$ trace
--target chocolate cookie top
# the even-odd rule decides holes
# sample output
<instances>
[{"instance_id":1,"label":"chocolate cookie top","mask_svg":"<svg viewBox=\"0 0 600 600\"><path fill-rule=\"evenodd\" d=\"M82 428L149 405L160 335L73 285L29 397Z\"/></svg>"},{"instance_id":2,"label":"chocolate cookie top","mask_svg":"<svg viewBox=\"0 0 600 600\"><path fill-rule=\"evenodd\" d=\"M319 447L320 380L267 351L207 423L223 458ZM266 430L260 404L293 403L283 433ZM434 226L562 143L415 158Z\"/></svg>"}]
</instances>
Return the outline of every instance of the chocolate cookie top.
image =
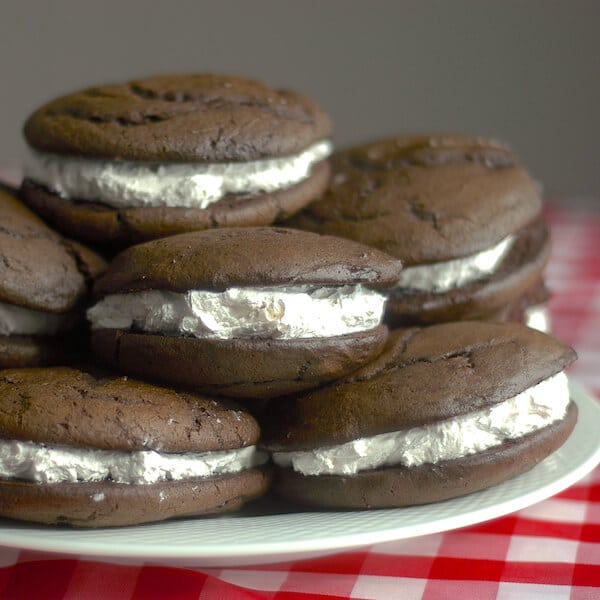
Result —
<instances>
[{"instance_id":1,"label":"chocolate cookie top","mask_svg":"<svg viewBox=\"0 0 600 600\"><path fill-rule=\"evenodd\" d=\"M251 415L236 405L196 394L179 392L126 378L99 378L89 373L69 368L14 369L0 371L0 437L49 444L117 450L153 450L167 452L203 452L238 448L255 444L259 434L258 426Z\"/></svg>"},{"instance_id":2,"label":"chocolate cookie top","mask_svg":"<svg viewBox=\"0 0 600 600\"><path fill-rule=\"evenodd\" d=\"M92 279L107 267L104 260L92 251L75 242L67 241L50 229L15 197L5 190L0 189L0 274L0 301L14 304L35 310L50 312L67 312L73 309L85 296Z\"/></svg>"},{"instance_id":3,"label":"chocolate cookie top","mask_svg":"<svg viewBox=\"0 0 600 600\"><path fill-rule=\"evenodd\" d=\"M402 259L405 266L441 261L470 255L490 247L533 220L541 211L541 200L535 184L525 170L518 165L515 157L508 147L493 141L461 136L426 135L388 139L341 151L332 156L333 175L329 189L323 197L285 224L290 226L326 234L344 237L378 248Z\"/></svg>"},{"instance_id":4,"label":"chocolate cookie top","mask_svg":"<svg viewBox=\"0 0 600 600\"><path fill-rule=\"evenodd\" d=\"M294 398L272 401L262 413L264 445L271 450L294 450L341 443L362 437L419 426L473 412L513 397L562 370L576 358L575 351L550 336L518 324L468 322L464 321L427 327L392 331L386 348L378 359L335 384Z\"/></svg>"},{"instance_id":5,"label":"chocolate cookie top","mask_svg":"<svg viewBox=\"0 0 600 600\"><path fill-rule=\"evenodd\" d=\"M290 229L264 228L233 228L199 231L156 240L128 248L116 257L105 274L97 281L94 290L96 296L118 293L156 289L183 292L192 289L204 289L219 291L235 286L263 287L281 285L336 285L363 284L371 286L393 285L398 279L401 268L400 261L379 251L348 240Z\"/></svg>"},{"instance_id":6,"label":"chocolate cookie top","mask_svg":"<svg viewBox=\"0 0 600 600\"><path fill-rule=\"evenodd\" d=\"M248 161L297 153L316 141L329 137L331 133L331 121L310 99L297 92L286 90L275 90L256 80L217 74L199 74L150 77L121 84L89 88L57 99L43 106L30 116L24 127L24 135L31 146L39 151L98 159L173 162L219 162Z\"/></svg>"}]
</instances>

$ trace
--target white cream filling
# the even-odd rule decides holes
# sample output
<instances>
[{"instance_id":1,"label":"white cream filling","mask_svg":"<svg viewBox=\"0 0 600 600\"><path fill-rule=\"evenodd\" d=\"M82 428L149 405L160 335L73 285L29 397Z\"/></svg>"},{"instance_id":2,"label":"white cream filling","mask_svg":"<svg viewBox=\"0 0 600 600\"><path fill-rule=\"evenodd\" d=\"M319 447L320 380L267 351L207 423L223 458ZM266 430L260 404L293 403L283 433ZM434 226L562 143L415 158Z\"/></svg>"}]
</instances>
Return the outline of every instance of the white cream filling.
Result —
<instances>
[{"instance_id":1,"label":"white cream filling","mask_svg":"<svg viewBox=\"0 0 600 600\"><path fill-rule=\"evenodd\" d=\"M318 288L298 287L244 288L231 288L223 292L193 290L183 293L155 290L124 294L109 295L87 311L93 329L132 329L168 335L224 339L247 337L281 338L286 339L336 336L372 329L381 323L386 296L360 285Z\"/></svg>"},{"instance_id":2,"label":"white cream filling","mask_svg":"<svg viewBox=\"0 0 600 600\"><path fill-rule=\"evenodd\" d=\"M25 157L24 176L44 186L63 197L104 203L117 208L158 206L204 208L230 194L253 194L273 192L299 183L309 177L312 167L329 156L332 150L332 144L325 140L316 143L297 155L238 163L151 163L123 161L94 160L42 153L29 149Z\"/></svg>"},{"instance_id":3,"label":"white cream filling","mask_svg":"<svg viewBox=\"0 0 600 600\"><path fill-rule=\"evenodd\" d=\"M516 237L511 235L505 238L493 247L473 255L441 262L407 267L401 273L399 282L394 289L408 289L424 292L443 293L455 288L460 287L495 272L511 248Z\"/></svg>"},{"instance_id":4,"label":"white cream filling","mask_svg":"<svg viewBox=\"0 0 600 600\"><path fill-rule=\"evenodd\" d=\"M551 332L550 316L546 304L541 304L537 305L531 306L525 310L524 319L526 325L531 328L547 333Z\"/></svg>"},{"instance_id":5,"label":"white cream filling","mask_svg":"<svg viewBox=\"0 0 600 600\"><path fill-rule=\"evenodd\" d=\"M73 314L60 314L46 313L7 303L0 302L0 335L8 336L13 335L53 335L70 328L74 323L75 318Z\"/></svg>"},{"instance_id":6,"label":"white cream filling","mask_svg":"<svg viewBox=\"0 0 600 600\"><path fill-rule=\"evenodd\" d=\"M232 450L201 453L161 453L150 450L128 452L69 447L47 446L26 441L0 440L0 479L18 479L41 483L111 481L116 483L137 484L149 484L161 481L176 481L194 478L202 478L221 474L238 472L266 462L268 455L254 446Z\"/></svg>"},{"instance_id":7,"label":"white cream filling","mask_svg":"<svg viewBox=\"0 0 600 600\"><path fill-rule=\"evenodd\" d=\"M354 440L344 444L307 451L277 452L271 454L275 463L306 475L332 474L337 475L351 475L363 470L396 465L411 467L464 457L500 445L506 440L519 438L564 418L569 400L568 380L564 372L560 372L510 399L485 409L448 420L402 431L391 432Z\"/></svg>"}]
</instances>

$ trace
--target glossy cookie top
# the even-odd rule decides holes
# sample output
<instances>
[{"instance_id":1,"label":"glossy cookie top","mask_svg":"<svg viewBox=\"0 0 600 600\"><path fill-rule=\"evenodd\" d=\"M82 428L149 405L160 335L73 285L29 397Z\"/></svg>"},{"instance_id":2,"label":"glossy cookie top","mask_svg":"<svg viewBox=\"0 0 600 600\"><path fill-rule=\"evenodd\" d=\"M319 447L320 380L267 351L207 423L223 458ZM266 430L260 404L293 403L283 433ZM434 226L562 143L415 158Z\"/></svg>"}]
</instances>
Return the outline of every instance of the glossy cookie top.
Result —
<instances>
[{"instance_id":1,"label":"glossy cookie top","mask_svg":"<svg viewBox=\"0 0 600 600\"><path fill-rule=\"evenodd\" d=\"M93 87L55 99L34 112L25 123L24 134L29 145L39 151L98 159L169 162L227 162L248 161L297 153L316 141L327 138L331 135L330 119L312 100L295 91L273 89L258 81L220 74L159 76L141 79L122 84Z\"/></svg>"},{"instance_id":2,"label":"glossy cookie top","mask_svg":"<svg viewBox=\"0 0 600 600\"><path fill-rule=\"evenodd\" d=\"M367 436L419 426L473 412L513 397L564 369L576 356L572 349L550 336L518 324L473 322L464 321L433 326L391 331L385 350L377 359L337 383L290 399L281 399L268 405L263 412L263 442L270 450L293 450L340 443Z\"/></svg>"},{"instance_id":3,"label":"glossy cookie top","mask_svg":"<svg viewBox=\"0 0 600 600\"><path fill-rule=\"evenodd\" d=\"M446 260L470 255L493 246L506 236L528 224L539 215L541 208L540 195L533 180L517 161L509 147L494 141L462 136L424 135L387 139L337 152L331 157L333 173L330 187L323 197L287 223L294 227L355 240L380 249L402 259L405 266Z\"/></svg>"},{"instance_id":4,"label":"glossy cookie top","mask_svg":"<svg viewBox=\"0 0 600 600\"><path fill-rule=\"evenodd\" d=\"M348 240L291 229L260 227L256 228L233 228L199 231L156 240L128 248L115 258L106 274L97 281L94 291L96 297L114 293L158 289L182 292L192 289L203 289L221 291L234 286L264 287L282 285L342 285L363 284L371 286L389 286L397 282L401 269L400 261L379 251Z\"/></svg>"}]
</instances>

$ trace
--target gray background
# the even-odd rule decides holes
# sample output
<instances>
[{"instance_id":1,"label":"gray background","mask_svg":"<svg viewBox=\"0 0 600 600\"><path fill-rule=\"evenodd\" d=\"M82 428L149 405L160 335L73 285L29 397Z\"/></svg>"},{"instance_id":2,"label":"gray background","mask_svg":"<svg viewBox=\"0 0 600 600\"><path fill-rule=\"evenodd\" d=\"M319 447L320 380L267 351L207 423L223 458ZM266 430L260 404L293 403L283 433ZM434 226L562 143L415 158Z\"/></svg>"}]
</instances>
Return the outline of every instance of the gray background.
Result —
<instances>
[{"instance_id":1,"label":"gray background","mask_svg":"<svg viewBox=\"0 0 600 600\"><path fill-rule=\"evenodd\" d=\"M569 197L578 202L600 197L600 1L521 0L359 1L346 0L298 1L247 0L210 2L172 0L168 3L106 0L98 2L2 0L0 22L0 133L0 165L18 165L23 146L19 130L25 117L43 101L85 86L159 73L217 71L261 78L273 85L300 89L318 101L334 118L337 145L344 146L398 133L437 131L461 132L491 136L510 142L549 196Z\"/></svg>"}]
</instances>

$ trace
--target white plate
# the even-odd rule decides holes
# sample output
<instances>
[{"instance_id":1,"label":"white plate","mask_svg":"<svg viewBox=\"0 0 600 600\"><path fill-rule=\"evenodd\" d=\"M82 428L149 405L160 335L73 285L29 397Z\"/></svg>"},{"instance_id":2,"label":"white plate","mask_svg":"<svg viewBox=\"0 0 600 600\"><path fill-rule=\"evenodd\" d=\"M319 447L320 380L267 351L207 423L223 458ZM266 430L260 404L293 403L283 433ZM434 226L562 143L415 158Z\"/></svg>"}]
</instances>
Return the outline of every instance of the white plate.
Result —
<instances>
[{"instance_id":1,"label":"white plate","mask_svg":"<svg viewBox=\"0 0 600 600\"><path fill-rule=\"evenodd\" d=\"M572 396L579 406L579 420L571 436L561 448L530 471L492 488L463 497L430 505L395 509L349 512L307 512L281 513L281 506L271 505L269 515L244 512L231 516L175 521L114 529L90 530L73 530L23 524L0 519L0 545L108 559L194 566L227 566L261 564L318 556L377 543L440 532L473 524L508 514L545 499L570 486L592 470L600 461L598 434L600 426L600 408L595 399L579 386L571 385Z\"/></svg>"}]
</instances>

